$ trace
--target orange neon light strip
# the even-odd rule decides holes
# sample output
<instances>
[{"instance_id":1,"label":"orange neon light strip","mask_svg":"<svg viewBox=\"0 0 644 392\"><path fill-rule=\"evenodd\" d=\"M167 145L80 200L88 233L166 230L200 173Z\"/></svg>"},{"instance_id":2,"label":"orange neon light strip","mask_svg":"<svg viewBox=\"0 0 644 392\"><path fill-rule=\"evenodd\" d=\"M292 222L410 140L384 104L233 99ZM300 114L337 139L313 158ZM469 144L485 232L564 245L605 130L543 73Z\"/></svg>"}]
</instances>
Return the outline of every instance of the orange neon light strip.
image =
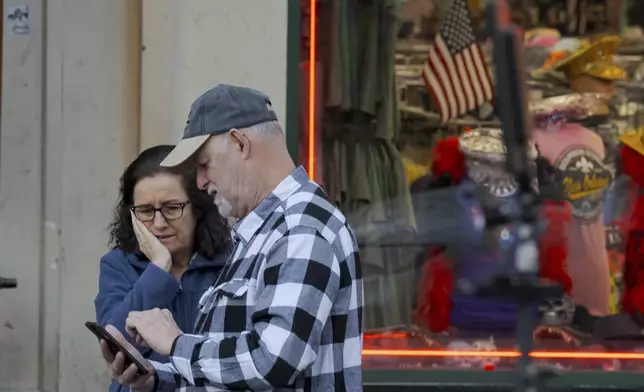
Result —
<instances>
[{"instance_id":1,"label":"orange neon light strip","mask_svg":"<svg viewBox=\"0 0 644 392\"><path fill-rule=\"evenodd\" d=\"M365 356L416 357L492 357L515 358L520 356L520 352L510 350L488 351L458 350L432 349L364 349L362 353ZM558 351L534 351L529 355L534 358L547 359L611 359L634 360L644 360L644 353L620 352L580 352ZM413 338L409 333L402 332L398 333L371 333L363 335L365 340L378 339L408 339Z\"/></svg>"},{"instance_id":2,"label":"orange neon light strip","mask_svg":"<svg viewBox=\"0 0 644 392\"><path fill-rule=\"evenodd\" d=\"M363 349L363 356L413 357L490 357L513 358L520 357L519 351L471 351L449 350L407 350ZM562 352L536 351L529 354L531 357L542 359L603 359L640 360L644 360L644 353L609 352Z\"/></svg>"},{"instance_id":3,"label":"orange neon light strip","mask_svg":"<svg viewBox=\"0 0 644 392\"><path fill-rule=\"evenodd\" d=\"M396 333L390 334L386 333L382 334L373 334L369 333L371 334L365 334L363 338L364 339L407 339L411 337L408 333Z\"/></svg>"},{"instance_id":4,"label":"orange neon light strip","mask_svg":"<svg viewBox=\"0 0 644 392\"><path fill-rule=\"evenodd\" d=\"M309 48L309 67L308 110L308 158L307 171L311 179L315 182L316 134L315 120L316 114L316 61L317 39L316 32L317 0L310 0L310 15L309 38L310 43Z\"/></svg>"}]
</instances>

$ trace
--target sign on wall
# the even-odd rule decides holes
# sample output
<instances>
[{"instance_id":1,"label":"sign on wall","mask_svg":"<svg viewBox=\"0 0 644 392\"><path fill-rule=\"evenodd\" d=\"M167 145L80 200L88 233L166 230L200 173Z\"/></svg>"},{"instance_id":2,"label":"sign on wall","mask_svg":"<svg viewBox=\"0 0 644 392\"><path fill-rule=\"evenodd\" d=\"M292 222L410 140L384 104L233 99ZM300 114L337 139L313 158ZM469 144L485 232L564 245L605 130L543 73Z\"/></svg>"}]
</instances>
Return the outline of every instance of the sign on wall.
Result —
<instances>
[{"instance_id":1,"label":"sign on wall","mask_svg":"<svg viewBox=\"0 0 644 392\"><path fill-rule=\"evenodd\" d=\"M12 5L8 6L7 19L7 25L11 33L15 35L25 35L29 34L30 30L29 21L29 10L27 5L22 4L20 5Z\"/></svg>"}]
</instances>

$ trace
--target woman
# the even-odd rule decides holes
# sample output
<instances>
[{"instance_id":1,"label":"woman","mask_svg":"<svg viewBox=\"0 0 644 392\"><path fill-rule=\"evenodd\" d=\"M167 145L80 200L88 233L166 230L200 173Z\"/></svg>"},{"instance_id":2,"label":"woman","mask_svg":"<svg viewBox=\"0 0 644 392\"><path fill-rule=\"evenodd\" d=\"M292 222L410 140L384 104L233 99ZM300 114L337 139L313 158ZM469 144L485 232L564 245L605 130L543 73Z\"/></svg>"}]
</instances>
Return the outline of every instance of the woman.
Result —
<instances>
[{"instance_id":1,"label":"woman","mask_svg":"<svg viewBox=\"0 0 644 392\"><path fill-rule=\"evenodd\" d=\"M126 337L125 322L129 312L157 308L169 308L182 331L190 331L196 319L198 302L203 293L217 278L226 262L229 251L230 235L225 219L220 215L212 197L197 188L194 170L160 167L160 163L175 146L163 145L146 149L126 169L121 179L120 196L114 215L109 240L112 250L102 258L100 264L99 289L95 302L97 322L103 326L111 324L120 329ZM149 359L166 362L165 358L147 348L136 345L143 355ZM109 391L123 391L118 383L113 383Z\"/></svg>"}]
</instances>

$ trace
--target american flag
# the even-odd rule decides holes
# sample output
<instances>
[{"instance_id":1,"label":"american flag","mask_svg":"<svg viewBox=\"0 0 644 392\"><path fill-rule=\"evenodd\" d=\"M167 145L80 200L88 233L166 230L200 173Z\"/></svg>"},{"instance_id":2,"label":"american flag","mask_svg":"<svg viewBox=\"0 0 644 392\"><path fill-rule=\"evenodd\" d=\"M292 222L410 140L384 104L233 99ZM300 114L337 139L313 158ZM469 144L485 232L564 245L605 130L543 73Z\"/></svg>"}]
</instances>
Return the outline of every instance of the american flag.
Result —
<instances>
[{"instance_id":1,"label":"american flag","mask_svg":"<svg viewBox=\"0 0 644 392\"><path fill-rule=\"evenodd\" d=\"M484 56L475 38L466 0L453 0L446 14L440 30L430 46L428 58L424 65L422 75L430 94L443 122L461 116L486 102L491 100L493 96L492 78L486 64Z\"/></svg>"}]
</instances>

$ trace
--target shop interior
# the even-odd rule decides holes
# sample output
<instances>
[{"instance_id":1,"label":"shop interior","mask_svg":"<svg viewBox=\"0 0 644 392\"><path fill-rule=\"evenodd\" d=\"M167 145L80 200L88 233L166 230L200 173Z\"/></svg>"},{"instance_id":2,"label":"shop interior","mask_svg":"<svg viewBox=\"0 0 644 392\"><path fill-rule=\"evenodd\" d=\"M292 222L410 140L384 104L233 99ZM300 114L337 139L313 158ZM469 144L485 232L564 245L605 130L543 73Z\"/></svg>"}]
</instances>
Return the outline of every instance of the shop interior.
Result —
<instances>
[{"instance_id":1,"label":"shop interior","mask_svg":"<svg viewBox=\"0 0 644 392\"><path fill-rule=\"evenodd\" d=\"M517 306L513 300L463 294L461 282L481 282L514 266L502 254L512 232L503 225L493 225L486 208L516 194L516 180L504 170L506 151L494 96L495 75L491 47L483 26L482 1L382 0L301 0L301 44L299 161L349 218L360 244L365 291L364 369L495 370L512 368L518 359L515 337ZM512 20L524 28L524 56L532 131L528 154L534 171L534 191L541 199L540 214L543 226L539 239L539 278L562 287L562 296L533 306L540 321L534 332L534 357L541 366L562 370L639 371L644 369L644 275L644 252L641 241L644 233L644 174L638 165L644 161L644 34L638 25L628 26L630 2L588 1L583 9L535 1L512 1Z\"/></svg>"}]
</instances>

